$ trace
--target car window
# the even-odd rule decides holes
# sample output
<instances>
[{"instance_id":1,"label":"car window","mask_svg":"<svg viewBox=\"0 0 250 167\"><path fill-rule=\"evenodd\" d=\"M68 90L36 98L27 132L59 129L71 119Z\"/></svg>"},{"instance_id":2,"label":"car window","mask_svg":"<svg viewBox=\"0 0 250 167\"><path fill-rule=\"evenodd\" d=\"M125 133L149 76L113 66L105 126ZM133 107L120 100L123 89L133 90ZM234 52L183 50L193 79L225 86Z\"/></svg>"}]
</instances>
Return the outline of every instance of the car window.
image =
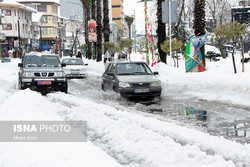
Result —
<instances>
[{"instance_id":1,"label":"car window","mask_svg":"<svg viewBox=\"0 0 250 167\"><path fill-rule=\"evenodd\" d=\"M25 61L24 63L25 67L29 68L30 67L59 67L60 65L59 58L56 56L47 55L44 55L40 56L26 56Z\"/></svg>"},{"instance_id":2,"label":"car window","mask_svg":"<svg viewBox=\"0 0 250 167\"><path fill-rule=\"evenodd\" d=\"M121 63L123 64L118 64L117 67L117 75L148 75L152 74L152 72L149 68L145 63Z\"/></svg>"},{"instance_id":3,"label":"car window","mask_svg":"<svg viewBox=\"0 0 250 167\"><path fill-rule=\"evenodd\" d=\"M83 61L80 59L64 59L63 62L64 63L67 65L84 65Z\"/></svg>"},{"instance_id":4,"label":"car window","mask_svg":"<svg viewBox=\"0 0 250 167\"><path fill-rule=\"evenodd\" d=\"M110 73L114 73L115 71L115 64L110 64L109 68L108 66L108 71L106 72Z\"/></svg>"}]
</instances>

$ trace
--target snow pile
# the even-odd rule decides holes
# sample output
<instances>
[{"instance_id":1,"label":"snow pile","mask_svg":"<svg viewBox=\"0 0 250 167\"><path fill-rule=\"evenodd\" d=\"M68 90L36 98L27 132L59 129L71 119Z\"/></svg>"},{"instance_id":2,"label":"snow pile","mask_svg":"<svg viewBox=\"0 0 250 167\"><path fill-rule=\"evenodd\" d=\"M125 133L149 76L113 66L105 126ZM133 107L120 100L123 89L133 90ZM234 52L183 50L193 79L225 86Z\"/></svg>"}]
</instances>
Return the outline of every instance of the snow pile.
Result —
<instances>
[{"instance_id":1,"label":"snow pile","mask_svg":"<svg viewBox=\"0 0 250 167\"><path fill-rule=\"evenodd\" d=\"M74 167L87 166L91 166L95 167L104 166L116 167L121 166L105 153L101 150L88 141L89 142L70 143L72 142L64 143L59 142L57 143L43 143L0 143L0 166L15 167L42 167L46 166L63 167L76 166ZM59 115L61 114L59 113L70 112L70 110L59 104L48 101L48 99L39 93L28 90L19 91L13 94L0 105L0 116L1 120L41 120L45 121L50 120L56 121L57 120L64 120L65 118Z\"/></svg>"},{"instance_id":2,"label":"snow pile","mask_svg":"<svg viewBox=\"0 0 250 167\"><path fill-rule=\"evenodd\" d=\"M95 103L74 96L58 93L54 94L50 94L48 98L52 101L57 101L63 105L66 103L72 105L70 113L65 113L64 116L70 119L81 119L88 120L88 134L91 140L98 144L111 155L118 159L120 163L132 166L199 166L242 166L250 164L250 146L229 141L221 137L212 136L208 134L199 131L176 125L177 124L161 121L156 119L143 116L138 114L116 109L109 106Z\"/></svg>"},{"instance_id":3,"label":"snow pile","mask_svg":"<svg viewBox=\"0 0 250 167\"><path fill-rule=\"evenodd\" d=\"M20 60L18 59L12 59L12 62L10 63L0 63L0 98L0 105L4 100L4 99L12 93L17 89L18 71L18 65L17 65Z\"/></svg>"}]
</instances>

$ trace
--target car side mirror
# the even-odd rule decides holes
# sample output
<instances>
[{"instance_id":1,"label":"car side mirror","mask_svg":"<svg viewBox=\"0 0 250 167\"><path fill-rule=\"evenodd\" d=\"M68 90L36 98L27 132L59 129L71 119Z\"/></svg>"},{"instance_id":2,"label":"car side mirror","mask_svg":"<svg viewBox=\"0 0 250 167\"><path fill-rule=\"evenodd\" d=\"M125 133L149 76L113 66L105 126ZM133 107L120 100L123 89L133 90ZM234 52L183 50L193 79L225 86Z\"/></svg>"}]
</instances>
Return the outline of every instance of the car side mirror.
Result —
<instances>
[{"instance_id":1,"label":"car side mirror","mask_svg":"<svg viewBox=\"0 0 250 167\"><path fill-rule=\"evenodd\" d=\"M159 75L159 72L154 72L153 74L155 75Z\"/></svg>"},{"instance_id":2,"label":"car side mirror","mask_svg":"<svg viewBox=\"0 0 250 167\"><path fill-rule=\"evenodd\" d=\"M62 67L66 67L66 63L62 63L61 65Z\"/></svg>"},{"instance_id":3,"label":"car side mirror","mask_svg":"<svg viewBox=\"0 0 250 167\"><path fill-rule=\"evenodd\" d=\"M22 67L21 68L23 67L23 63L18 63L18 67Z\"/></svg>"},{"instance_id":4,"label":"car side mirror","mask_svg":"<svg viewBox=\"0 0 250 167\"><path fill-rule=\"evenodd\" d=\"M88 64L85 64L85 66L88 66Z\"/></svg>"}]
</instances>

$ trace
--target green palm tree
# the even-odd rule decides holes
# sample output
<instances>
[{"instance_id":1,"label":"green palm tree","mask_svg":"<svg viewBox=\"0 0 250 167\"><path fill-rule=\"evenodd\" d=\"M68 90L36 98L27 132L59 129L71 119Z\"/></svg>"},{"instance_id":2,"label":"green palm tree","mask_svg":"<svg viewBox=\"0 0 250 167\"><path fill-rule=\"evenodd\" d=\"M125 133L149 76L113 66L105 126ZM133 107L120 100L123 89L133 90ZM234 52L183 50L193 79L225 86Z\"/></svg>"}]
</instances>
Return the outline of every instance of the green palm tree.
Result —
<instances>
[{"instance_id":1,"label":"green palm tree","mask_svg":"<svg viewBox=\"0 0 250 167\"><path fill-rule=\"evenodd\" d=\"M126 16L124 19L126 22L128 26L129 30L129 38L131 38L131 26L134 20L134 17Z\"/></svg>"}]
</instances>

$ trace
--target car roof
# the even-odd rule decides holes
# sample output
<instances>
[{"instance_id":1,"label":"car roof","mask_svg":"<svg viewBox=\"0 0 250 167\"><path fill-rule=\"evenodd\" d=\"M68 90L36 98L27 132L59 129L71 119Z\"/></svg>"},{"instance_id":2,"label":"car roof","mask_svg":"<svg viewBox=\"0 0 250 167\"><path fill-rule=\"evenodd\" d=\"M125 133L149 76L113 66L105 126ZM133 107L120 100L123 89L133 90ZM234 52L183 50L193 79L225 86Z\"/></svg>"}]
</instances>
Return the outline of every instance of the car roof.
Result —
<instances>
[{"instance_id":1,"label":"car roof","mask_svg":"<svg viewBox=\"0 0 250 167\"><path fill-rule=\"evenodd\" d=\"M27 53L23 56L42 56L47 55L52 56L56 56L60 57L58 56L60 55L51 53L43 52L31 52Z\"/></svg>"},{"instance_id":2,"label":"car roof","mask_svg":"<svg viewBox=\"0 0 250 167\"><path fill-rule=\"evenodd\" d=\"M79 59L83 60L81 58L73 57L69 58L63 58L63 60L68 59Z\"/></svg>"},{"instance_id":3,"label":"car roof","mask_svg":"<svg viewBox=\"0 0 250 167\"><path fill-rule=\"evenodd\" d=\"M120 61L118 62L112 62L110 63L121 64L132 64L141 63L145 64L145 62L143 61Z\"/></svg>"}]
</instances>

